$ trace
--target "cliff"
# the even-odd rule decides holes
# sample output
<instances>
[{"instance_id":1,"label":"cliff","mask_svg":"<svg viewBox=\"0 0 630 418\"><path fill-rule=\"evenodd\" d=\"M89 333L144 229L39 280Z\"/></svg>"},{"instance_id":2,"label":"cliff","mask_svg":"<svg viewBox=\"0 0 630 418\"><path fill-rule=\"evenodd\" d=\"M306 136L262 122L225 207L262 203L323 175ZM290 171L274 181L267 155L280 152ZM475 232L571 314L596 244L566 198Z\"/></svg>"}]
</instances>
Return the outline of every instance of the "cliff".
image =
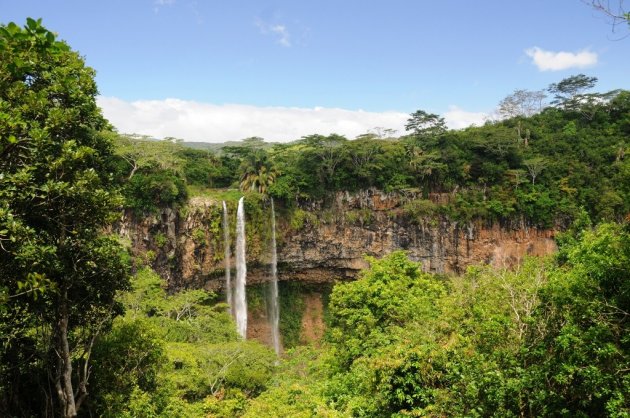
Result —
<instances>
[{"instance_id":1,"label":"cliff","mask_svg":"<svg viewBox=\"0 0 630 418\"><path fill-rule=\"evenodd\" d=\"M450 221L446 218L414 216L404 206L418 197L413 195L387 194L372 189L357 193L337 193L325 202L310 202L292 210L281 209L277 212L279 280L296 280L308 282L330 282L336 279L351 279L366 265L365 255L379 257L398 249L406 250L411 258L422 263L425 270L440 273L459 273L471 264L486 263L496 266L512 266L519 263L525 255L544 255L555 251L554 230L533 228L522 222L508 224ZM141 217L126 212L117 226L118 233L129 240L136 255L144 255L146 262L168 280L171 290L187 287L201 287L220 291L223 285L224 251L221 201L194 197L185 210L162 209L158 214ZM261 199L253 199L246 208L248 223L247 227L248 283L261 283L268 277L269 252L268 248L270 209ZM235 202L228 202L233 243ZM448 196L431 196L432 200L437 201Z\"/></svg>"}]
</instances>

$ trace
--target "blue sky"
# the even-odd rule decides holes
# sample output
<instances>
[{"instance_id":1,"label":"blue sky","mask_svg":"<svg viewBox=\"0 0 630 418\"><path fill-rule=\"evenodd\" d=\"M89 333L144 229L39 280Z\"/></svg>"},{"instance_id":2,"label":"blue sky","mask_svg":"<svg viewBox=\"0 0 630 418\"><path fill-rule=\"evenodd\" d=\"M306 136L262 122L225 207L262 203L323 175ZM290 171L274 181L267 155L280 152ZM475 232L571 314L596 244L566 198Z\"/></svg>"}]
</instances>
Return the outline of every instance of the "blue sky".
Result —
<instances>
[{"instance_id":1,"label":"blue sky","mask_svg":"<svg viewBox=\"0 0 630 418\"><path fill-rule=\"evenodd\" d=\"M294 139L304 134L338 132L351 137L377 126L402 130L405 116L419 108L445 116L451 127L459 128L472 122L480 123L485 115L492 113L498 102L517 88L539 90L570 75L582 73L599 78L598 91L630 87L630 37L624 25L614 32L604 17L580 0L388 0L311 0L259 1L249 0L218 1L190 0L19 0L0 0L0 22L24 23L27 16L43 19L44 24L63 38L96 69L104 114L123 132L135 132L158 136L175 136L193 140L219 141L257 135L273 140Z\"/></svg>"}]
</instances>

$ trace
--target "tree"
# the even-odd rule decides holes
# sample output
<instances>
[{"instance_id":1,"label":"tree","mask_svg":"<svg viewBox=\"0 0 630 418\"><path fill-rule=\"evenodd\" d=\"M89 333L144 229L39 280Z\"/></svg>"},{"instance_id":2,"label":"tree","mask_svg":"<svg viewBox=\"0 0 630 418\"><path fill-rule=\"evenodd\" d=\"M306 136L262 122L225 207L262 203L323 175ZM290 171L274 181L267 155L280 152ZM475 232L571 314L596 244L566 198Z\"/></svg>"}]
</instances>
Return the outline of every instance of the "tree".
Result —
<instances>
[{"instance_id":1,"label":"tree","mask_svg":"<svg viewBox=\"0 0 630 418\"><path fill-rule=\"evenodd\" d=\"M608 103L621 93L621 90L614 90L603 93L587 93L587 91L592 89L599 80L595 77L589 77L581 74L561 80L559 83L554 83L549 86L548 91L554 94L554 99L551 103L564 110L569 111L578 112L587 119L591 120L600 108L600 104Z\"/></svg>"},{"instance_id":2,"label":"tree","mask_svg":"<svg viewBox=\"0 0 630 418\"><path fill-rule=\"evenodd\" d=\"M534 185L537 177L544 169L547 165L547 161L541 157L536 157L524 161L524 165L525 165L529 174L532 179L532 185Z\"/></svg>"},{"instance_id":3,"label":"tree","mask_svg":"<svg viewBox=\"0 0 630 418\"><path fill-rule=\"evenodd\" d=\"M596 77L589 77L583 74L579 74L564 79L557 83L553 83L549 86L548 91L555 95L553 103L568 101L581 94L585 91L593 88L598 80Z\"/></svg>"},{"instance_id":4,"label":"tree","mask_svg":"<svg viewBox=\"0 0 630 418\"><path fill-rule=\"evenodd\" d=\"M446 166L441 160L439 152L435 151L425 151L421 148L416 146L411 146L408 148L409 166L413 174L419 177L421 181L430 180L438 176L441 172L445 170Z\"/></svg>"},{"instance_id":5,"label":"tree","mask_svg":"<svg viewBox=\"0 0 630 418\"><path fill-rule=\"evenodd\" d=\"M380 142L377 140L369 138L358 138L348 144L348 153L354 169L354 173L363 181L367 181L367 185L372 185L368 183L375 178L381 167L376 162L382 152L381 149Z\"/></svg>"},{"instance_id":6,"label":"tree","mask_svg":"<svg viewBox=\"0 0 630 418\"><path fill-rule=\"evenodd\" d=\"M581 231L577 241L567 240L559 251L565 258L562 265L550 274L550 284L540 293L541 305L532 318L536 326L531 328L527 335L527 350L523 352L526 368L524 374L528 388L532 416L596 416L625 417L630 411L630 272L627 267L630 262L630 232L627 225L602 224L594 229Z\"/></svg>"},{"instance_id":7,"label":"tree","mask_svg":"<svg viewBox=\"0 0 630 418\"><path fill-rule=\"evenodd\" d=\"M378 139L393 139L395 136L397 131L395 129L380 127L377 126L367 132L370 134L374 134Z\"/></svg>"},{"instance_id":8,"label":"tree","mask_svg":"<svg viewBox=\"0 0 630 418\"><path fill-rule=\"evenodd\" d=\"M422 110L418 110L411 114L405 126L405 130L412 133L414 135L419 138L428 138L437 136L447 131L445 120L437 114L431 114Z\"/></svg>"},{"instance_id":9,"label":"tree","mask_svg":"<svg viewBox=\"0 0 630 418\"><path fill-rule=\"evenodd\" d=\"M130 180L139 169L153 167L157 167L162 170L169 170L175 172L180 171L180 166L184 163L177 153L183 148L178 143L168 140L159 141L144 137L135 135L119 135L113 134L116 146L115 153L130 165L130 171L127 179Z\"/></svg>"},{"instance_id":10,"label":"tree","mask_svg":"<svg viewBox=\"0 0 630 418\"><path fill-rule=\"evenodd\" d=\"M588 4L594 9L604 14L609 19L609 23L611 24L614 31L619 24L627 24L626 29L630 29L630 13L624 5L624 0L616 0L617 5L610 4L616 1L606 0L582 0L587 4Z\"/></svg>"},{"instance_id":11,"label":"tree","mask_svg":"<svg viewBox=\"0 0 630 418\"><path fill-rule=\"evenodd\" d=\"M264 151L259 149L252 152L246 155L241 164L240 188L242 192L252 191L256 191L262 194L266 194L269 187L274 183L278 173L273 168L269 168L270 164L268 160L267 155Z\"/></svg>"},{"instance_id":12,"label":"tree","mask_svg":"<svg viewBox=\"0 0 630 418\"><path fill-rule=\"evenodd\" d=\"M344 145L347 141L345 137L336 134L332 134L328 136L318 135L311 135L303 137L301 141L310 146L316 158L320 161L319 174L321 181L327 184L333 183L334 177L338 166L346 156Z\"/></svg>"},{"instance_id":13,"label":"tree","mask_svg":"<svg viewBox=\"0 0 630 418\"><path fill-rule=\"evenodd\" d=\"M518 89L500 101L498 109L499 115L503 118L526 117L530 117L539 112L543 109L543 102L546 97L545 91L533 91L521 89Z\"/></svg>"},{"instance_id":14,"label":"tree","mask_svg":"<svg viewBox=\"0 0 630 418\"><path fill-rule=\"evenodd\" d=\"M83 59L37 21L29 18L24 29L13 23L0 27L0 251L0 282L6 294L0 329L13 329L12 335L3 335L0 356L0 390L0 414L5 415L50 415L55 408L63 417L74 417L88 394L91 349L97 336L106 329L118 309L113 295L128 284L127 268L121 248L114 239L102 236L101 231L115 217L122 200L111 190L112 178L107 172L114 151L110 138L102 133L110 127L96 105L97 90L92 69L85 66ZM18 364L15 359L28 359Z\"/></svg>"}]
</instances>

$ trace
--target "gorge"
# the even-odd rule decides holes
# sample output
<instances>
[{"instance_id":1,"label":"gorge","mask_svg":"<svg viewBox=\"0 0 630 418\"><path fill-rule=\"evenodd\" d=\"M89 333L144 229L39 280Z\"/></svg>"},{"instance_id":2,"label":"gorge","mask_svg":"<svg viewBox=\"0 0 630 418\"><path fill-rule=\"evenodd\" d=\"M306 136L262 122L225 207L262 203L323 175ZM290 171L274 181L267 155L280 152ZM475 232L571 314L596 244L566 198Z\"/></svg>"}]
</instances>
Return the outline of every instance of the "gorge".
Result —
<instances>
[{"instance_id":1,"label":"gorge","mask_svg":"<svg viewBox=\"0 0 630 418\"><path fill-rule=\"evenodd\" d=\"M276 249L275 212L271 202L246 196L236 201L221 201L211 198L193 197L183 209L162 208L156 215L138 216L126 211L117 227L117 232L131 242L131 249L136 255L149 253L151 266L168 282L170 291L189 288L203 288L227 294L239 331L244 336L249 321L248 337L263 341L278 351L281 344L277 335L277 282L301 283L309 289L303 300L307 307L301 316L311 312L311 319L302 318L302 335L322 334L317 328L322 321L312 311L323 313L324 290L337 280L353 280L360 270L368 266L365 256L382 257L396 250L406 250L411 260L422 262L424 271L447 274L460 274L473 264L488 264L498 267L513 267L529 255L545 255L556 251L555 229L540 229L523 222L501 223L468 222L464 223L437 217L416 216L408 207L420 198L417 194L385 193L374 188L354 193L337 192L328 201L304 202L293 208L278 208L277 236L277 254ZM246 306L244 278L246 273L248 285L268 285L266 309L252 310L245 316ZM226 283L230 283L230 265L237 266L234 292ZM450 198L445 193L428 196L436 203ZM230 230L236 231L235 251L230 250ZM236 217L229 217L227 213L237 213ZM233 218L237 221L235 225L228 222Z\"/></svg>"}]
</instances>

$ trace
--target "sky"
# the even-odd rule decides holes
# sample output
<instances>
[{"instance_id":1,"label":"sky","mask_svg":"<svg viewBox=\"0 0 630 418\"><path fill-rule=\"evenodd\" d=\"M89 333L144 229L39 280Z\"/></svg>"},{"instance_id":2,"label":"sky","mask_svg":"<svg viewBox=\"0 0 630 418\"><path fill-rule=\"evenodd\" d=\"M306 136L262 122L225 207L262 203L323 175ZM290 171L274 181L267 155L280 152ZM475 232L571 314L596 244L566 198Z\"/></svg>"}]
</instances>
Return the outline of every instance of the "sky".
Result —
<instances>
[{"instance_id":1,"label":"sky","mask_svg":"<svg viewBox=\"0 0 630 418\"><path fill-rule=\"evenodd\" d=\"M480 125L493 114L499 101L517 89L540 90L569 76L581 73L599 78L596 90L630 89L630 31L627 25L612 27L606 16L593 10L584 0L235 0L0 0L0 23L25 24L26 17L43 18L43 24L69 43L97 71L98 101L104 113L119 132L178 138L190 141L220 142L258 136L270 141L295 140L305 135L338 133L350 138L382 128L393 129L401 136L409 114L419 109L444 116L450 128L460 129L473 124Z\"/></svg>"}]
</instances>

